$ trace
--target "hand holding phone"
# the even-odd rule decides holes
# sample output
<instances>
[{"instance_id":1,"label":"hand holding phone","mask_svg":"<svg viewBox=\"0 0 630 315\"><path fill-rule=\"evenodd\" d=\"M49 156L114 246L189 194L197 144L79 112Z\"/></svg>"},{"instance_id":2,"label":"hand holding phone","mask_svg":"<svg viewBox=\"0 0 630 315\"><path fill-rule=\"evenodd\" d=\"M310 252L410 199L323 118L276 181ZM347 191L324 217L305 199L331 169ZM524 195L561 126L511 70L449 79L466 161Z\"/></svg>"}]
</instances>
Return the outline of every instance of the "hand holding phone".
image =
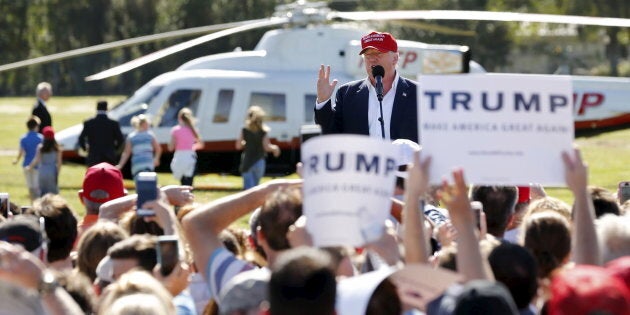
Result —
<instances>
[{"instance_id":1,"label":"hand holding phone","mask_svg":"<svg viewBox=\"0 0 630 315\"><path fill-rule=\"evenodd\" d=\"M479 230L481 230L481 213L483 210L483 205L481 202L477 201L471 201L470 204L471 204L471 208L474 214L476 225Z\"/></svg>"},{"instance_id":2,"label":"hand holding phone","mask_svg":"<svg viewBox=\"0 0 630 315\"><path fill-rule=\"evenodd\" d=\"M135 183L137 195L137 207L136 214L139 216L154 216L155 212L150 209L146 209L142 208L144 203L158 199L157 173L153 172L140 172L135 179Z\"/></svg>"},{"instance_id":3,"label":"hand holding phone","mask_svg":"<svg viewBox=\"0 0 630 315\"><path fill-rule=\"evenodd\" d=\"M624 203L628 200L630 200L630 181L620 181L618 187L618 195L619 203L622 204Z\"/></svg>"},{"instance_id":4,"label":"hand holding phone","mask_svg":"<svg viewBox=\"0 0 630 315\"><path fill-rule=\"evenodd\" d=\"M178 240L176 236L170 235L164 235L158 237L158 241L156 246L158 264L160 264L160 271L163 276L168 276L174 269L179 261L179 251Z\"/></svg>"}]
</instances>

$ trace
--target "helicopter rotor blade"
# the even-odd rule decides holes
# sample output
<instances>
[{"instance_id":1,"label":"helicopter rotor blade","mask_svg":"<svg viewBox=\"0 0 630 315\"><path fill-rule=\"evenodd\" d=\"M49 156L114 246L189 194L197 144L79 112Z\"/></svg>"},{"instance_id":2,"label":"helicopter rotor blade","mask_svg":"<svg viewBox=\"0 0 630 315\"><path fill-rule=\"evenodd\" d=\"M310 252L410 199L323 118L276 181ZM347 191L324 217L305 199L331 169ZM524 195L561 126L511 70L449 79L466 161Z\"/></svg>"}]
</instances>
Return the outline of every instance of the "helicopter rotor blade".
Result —
<instances>
[{"instance_id":1,"label":"helicopter rotor blade","mask_svg":"<svg viewBox=\"0 0 630 315\"><path fill-rule=\"evenodd\" d=\"M473 30L465 30L448 27L431 23L424 22L411 20L393 20L386 22L393 24L416 29L438 33L442 34L458 36L462 36L471 37L476 35L476 32Z\"/></svg>"},{"instance_id":2,"label":"helicopter rotor blade","mask_svg":"<svg viewBox=\"0 0 630 315\"><path fill-rule=\"evenodd\" d=\"M192 47L198 45L226 36L245 31L260 28L268 27L283 24L288 22L289 18L271 17L273 18L263 19L256 22L250 23L227 29L203 36L157 51L145 56L135 59L123 64L89 76L85 78L85 81L93 81L107 78L118 75L146 64L159 59Z\"/></svg>"},{"instance_id":3,"label":"helicopter rotor blade","mask_svg":"<svg viewBox=\"0 0 630 315\"><path fill-rule=\"evenodd\" d=\"M342 12L330 12L331 18L339 18L358 21L373 20L401 20L414 19L437 20L473 20L496 21L531 22L552 23L602 26L625 27L630 27L630 19L620 18L579 16L564 15L500 12L476 11L454 10L416 10L414 11L386 11Z\"/></svg>"},{"instance_id":4,"label":"helicopter rotor blade","mask_svg":"<svg viewBox=\"0 0 630 315\"><path fill-rule=\"evenodd\" d=\"M8 64L0 65L0 72L6 71L28 66L34 65L76 57L124 47L173 38L177 38L187 36L193 36L205 33L246 25L257 22L265 21L268 19L253 20L227 23L191 28L144 36L111 42L72 50L45 56L38 57Z\"/></svg>"}]
</instances>

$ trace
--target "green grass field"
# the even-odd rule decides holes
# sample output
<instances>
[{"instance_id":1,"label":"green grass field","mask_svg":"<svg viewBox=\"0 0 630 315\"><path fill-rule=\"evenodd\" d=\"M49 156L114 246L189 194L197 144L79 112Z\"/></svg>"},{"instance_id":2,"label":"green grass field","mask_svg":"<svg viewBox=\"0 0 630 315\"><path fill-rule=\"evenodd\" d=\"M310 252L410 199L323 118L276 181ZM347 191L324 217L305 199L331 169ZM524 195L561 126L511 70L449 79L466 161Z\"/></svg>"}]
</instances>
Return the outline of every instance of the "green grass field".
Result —
<instances>
[{"instance_id":1,"label":"green grass field","mask_svg":"<svg viewBox=\"0 0 630 315\"><path fill-rule=\"evenodd\" d=\"M0 98L0 108L3 114L0 128L0 191L10 193L11 200L20 205L29 205L28 196L22 171L20 165L13 165L12 161L15 157L19 143L19 139L26 131L25 123L35 99L31 97L22 97L18 98ZM590 183L615 191L617 183L622 180L630 180L630 169L628 165L630 153L630 129L605 133L594 136L577 138L576 142L582 149L584 157L590 168ZM96 100L105 99L112 105L121 101L125 97L119 96L97 97L84 97L53 97L48 104L56 131L77 124L94 115ZM78 214L83 214L83 209L76 193L81 186L86 167L78 164L66 163L62 166L60 183L61 194ZM215 174L204 174L195 177L195 184L206 184L221 185L236 190L242 186L240 177ZM195 195L198 202L207 202L231 192L227 191L197 191ZM547 192L552 196L557 197L571 203L572 198L568 190L559 188L547 188ZM160 185L177 184L176 180L169 173L160 173L159 178ZM133 187L132 181L127 181L126 186Z\"/></svg>"}]
</instances>

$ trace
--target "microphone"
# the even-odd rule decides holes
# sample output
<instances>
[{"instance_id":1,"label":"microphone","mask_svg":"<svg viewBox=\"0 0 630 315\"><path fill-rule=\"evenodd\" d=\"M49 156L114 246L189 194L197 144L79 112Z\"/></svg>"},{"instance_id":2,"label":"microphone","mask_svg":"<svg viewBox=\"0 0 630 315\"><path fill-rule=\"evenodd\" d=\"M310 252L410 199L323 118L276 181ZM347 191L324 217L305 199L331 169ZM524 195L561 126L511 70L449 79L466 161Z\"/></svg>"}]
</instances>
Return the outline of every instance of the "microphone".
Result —
<instances>
[{"instance_id":1,"label":"microphone","mask_svg":"<svg viewBox=\"0 0 630 315\"><path fill-rule=\"evenodd\" d=\"M382 79L385 73L384 68L380 65L371 66L372 70L372 75L375 79L376 83L376 90L377 98L379 102L380 115L379 119L381 130L381 135L384 140L385 138L385 129L384 124L382 104L383 96L383 86Z\"/></svg>"},{"instance_id":2,"label":"microphone","mask_svg":"<svg viewBox=\"0 0 630 315\"><path fill-rule=\"evenodd\" d=\"M385 71L383 67L379 65L374 65L376 66L372 66L372 75L375 79L376 83L376 92L378 100L381 101L383 100L383 86L382 79L385 73Z\"/></svg>"}]
</instances>

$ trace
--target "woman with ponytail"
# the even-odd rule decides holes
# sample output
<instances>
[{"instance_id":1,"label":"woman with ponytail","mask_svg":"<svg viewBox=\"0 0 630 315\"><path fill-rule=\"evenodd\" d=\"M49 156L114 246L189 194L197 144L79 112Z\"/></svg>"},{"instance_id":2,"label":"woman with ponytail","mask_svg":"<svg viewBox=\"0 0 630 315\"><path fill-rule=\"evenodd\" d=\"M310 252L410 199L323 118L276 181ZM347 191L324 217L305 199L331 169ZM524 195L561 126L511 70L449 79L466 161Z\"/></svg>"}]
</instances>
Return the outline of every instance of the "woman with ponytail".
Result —
<instances>
[{"instance_id":1,"label":"woman with ponytail","mask_svg":"<svg viewBox=\"0 0 630 315\"><path fill-rule=\"evenodd\" d=\"M265 160L266 152L270 152L277 158L280 154L280 150L278 146L270 143L268 136L269 127L262 123L266 114L260 106L251 106L248 111L245 125L242 129L235 144L237 150L243 150L239 169L243 178L243 189L245 190L257 185L264 174L266 165Z\"/></svg>"},{"instance_id":2,"label":"woman with ponytail","mask_svg":"<svg viewBox=\"0 0 630 315\"><path fill-rule=\"evenodd\" d=\"M167 148L171 151L175 151L170 165L174 177L180 181L182 185L193 186L193 180L197 159L196 150L203 148L203 143L200 138L199 132L195 126L195 118L189 108L182 108L178 113L178 124L171 129L171 139Z\"/></svg>"}]
</instances>

